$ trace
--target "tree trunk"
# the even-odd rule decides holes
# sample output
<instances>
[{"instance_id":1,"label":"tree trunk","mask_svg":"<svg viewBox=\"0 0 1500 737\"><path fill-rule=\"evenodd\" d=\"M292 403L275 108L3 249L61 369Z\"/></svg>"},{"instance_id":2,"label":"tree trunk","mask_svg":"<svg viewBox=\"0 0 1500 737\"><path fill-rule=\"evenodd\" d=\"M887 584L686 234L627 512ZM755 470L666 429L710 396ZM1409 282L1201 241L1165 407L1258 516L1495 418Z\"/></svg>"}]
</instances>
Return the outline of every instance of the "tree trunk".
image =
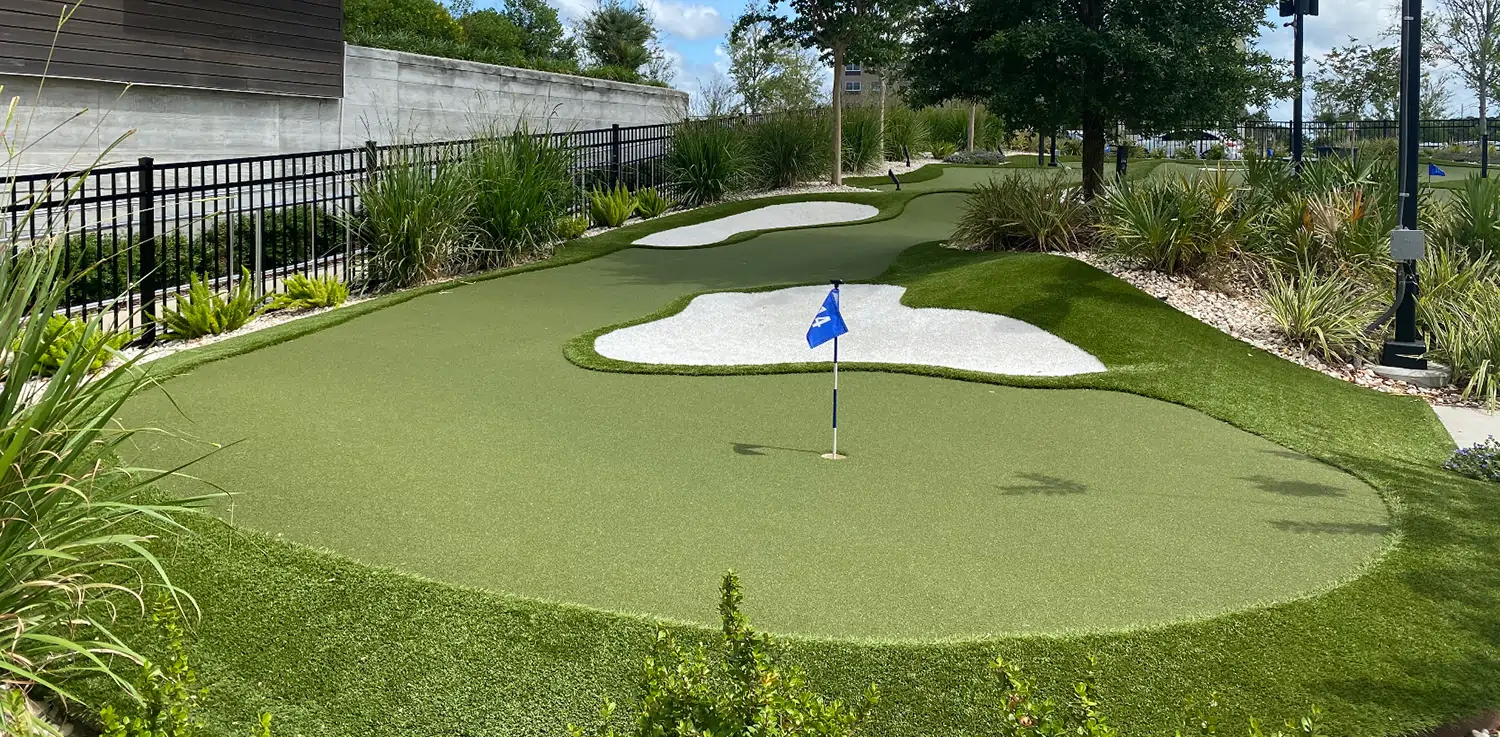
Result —
<instances>
[{"instance_id":1,"label":"tree trunk","mask_svg":"<svg viewBox=\"0 0 1500 737\"><path fill-rule=\"evenodd\" d=\"M1082 146L1083 190L1085 197L1091 199L1103 190L1103 172L1105 153L1105 123L1097 110L1084 110L1082 128L1083 136Z\"/></svg>"},{"instance_id":2,"label":"tree trunk","mask_svg":"<svg viewBox=\"0 0 1500 737\"><path fill-rule=\"evenodd\" d=\"M845 61L846 46L837 44L833 49L834 63L834 75L832 101L832 169L830 181L833 185L842 185L842 117L845 76Z\"/></svg>"},{"instance_id":3,"label":"tree trunk","mask_svg":"<svg viewBox=\"0 0 1500 737\"><path fill-rule=\"evenodd\" d=\"M967 150L971 152L975 150L976 124L977 104L971 102L969 106L968 117L967 142Z\"/></svg>"}]
</instances>

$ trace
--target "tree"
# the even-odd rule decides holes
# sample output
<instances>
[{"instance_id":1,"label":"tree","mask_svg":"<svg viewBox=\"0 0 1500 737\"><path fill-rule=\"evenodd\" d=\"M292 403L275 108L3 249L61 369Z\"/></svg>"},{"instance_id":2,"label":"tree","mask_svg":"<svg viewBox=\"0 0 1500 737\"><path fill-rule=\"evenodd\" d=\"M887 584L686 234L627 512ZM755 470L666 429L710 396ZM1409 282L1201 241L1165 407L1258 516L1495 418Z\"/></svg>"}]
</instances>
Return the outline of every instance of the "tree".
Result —
<instances>
[{"instance_id":1,"label":"tree","mask_svg":"<svg viewBox=\"0 0 1500 737\"><path fill-rule=\"evenodd\" d=\"M557 11L542 0L507 0L503 15L523 32L522 49L526 56L534 59L549 58L559 61L576 63L577 52L573 43L567 39Z\"/></svg>"},{"instance_id":2,"label":"tree","mask_svg":"<svg viewBox=\"0 0 1500 737\"><path fill-rule=\"evenodd\" d=\"M1423 26L1430 31L1426 45L1436 57L1449 63L1456 71L1462 83L1476 95L1478 101L1480 130L1487 130L1488 101L1496 96L1497 73L1500 69L1500 0L1438 0Z\"/></svg>"},{"instance_id":3,"label":"tree","mask_svg":"<svg viewBox=\"0 0 1500 737\"><path fill-rule=\"evenodd\" d=\"M1315 114L1325 119L1340 120L1355 120L1365 118L1394 119L1399 98L1400 80L1399 49L1395 47L1377 47L1367 44L1362 45L1351 36L1348 46L1336 47L1324 56L1311 83L1314 99Z\"/></svg>"},{"instance_id":4,"label":"tree","mask_svg":"<svg viewBox=\"0 0 1500 737\"><path fill-rule=\"evenodd\" d=\"M792 43L772 38L769 23L762 19L767 13L765 6L756 0L752 0L732 28L724 48L729 60L729 74L744 111L753 114L811 107L818 97L819 77L816 57Z\"/></svg>"},{"instance_id":5,"label":"tree","mask_svg":"<svg viewBox=\"0 0 1500 737\"><path fill-rule=\"evenodd\" d=\"M1265 26L1266 0L1206 0L1189 4L1170 0L944 0L930 9L913 44L914 58L909 73L913 86L950 99L982 99L1012 127L1030 126L1041 132L1081 122L1085 194L1092 196L1102 189L1106 131L1118 122L1145 131L1163 131L1190 125L1195 121L1232 118L1251 105L1262 105L1285 86L1283 66L1245 44Z\"/></svg>"},{"instance_id":6,"label":"tree","mask_svg":"<svg viewBox=\"0 0 1500 737\"><path fill-rule=\"evenodd\" d=\"M734 82L717 73L707 80L700 78L696 79L696 92L691 99L691 112L698 117L713 118L727 116L734 113L738 105Z\"/></svg>"},{"instance_id":7,"label":"tree","mask_svg":"<svg viewBox=\"0 0 1500 737\"><path fill-rule=\"evenodd\" d=\"M594 64L626 71L639 78L640 68L652 62L656 31L646 10L642 5L626 6L620 0L603 0L583 21L581 35L584 47Z\"/></svg>"},{"instance_id":8,"label":"tree","mask_svg":"<svg viewBox=\"0 0 1500 737\"><path fill-rule=\"evenodd\" d=\"M769 11L757 19L766 23L770 40L793 43L804 48L817 49L822 60L833 65L834 77L832 100L832 141L833 155L831 183L842 184L842 117L845 65L852 63L875 64L899 54L900 39L897 35L912 7L911 0L770 0ZM776 14L777 9L784 4L792 13L792 17Z\"/></svg>"},{"instance_id":9,"label":"tree","mask_svg":"<svg viewBox=\"0 0 1500 737\"><path fill-rule=\"evenodd\" d=\"M519 58L527 57L523 49L524 41L524 31L502 14L492 9L468 12L459 18L466 42L472 46L498 52L511 52Z\"/></svg>"}]
</instances>

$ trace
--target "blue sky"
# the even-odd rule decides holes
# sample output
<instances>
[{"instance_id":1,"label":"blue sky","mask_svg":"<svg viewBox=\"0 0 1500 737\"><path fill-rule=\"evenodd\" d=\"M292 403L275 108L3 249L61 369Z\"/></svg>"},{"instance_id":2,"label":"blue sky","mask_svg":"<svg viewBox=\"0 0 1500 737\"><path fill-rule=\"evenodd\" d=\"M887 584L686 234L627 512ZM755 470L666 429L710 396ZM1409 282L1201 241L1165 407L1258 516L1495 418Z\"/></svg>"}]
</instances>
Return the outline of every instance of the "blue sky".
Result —
<instances>
[{"instance_id":1,"label":"blue sky","mask_svg":"<svg viewBox=\"0 0 1500 737\"><path fill-rule=\"evenodd\" d=\"M691 93L696 89L698 80L707 80L728 70L720 48L731 24L744 8L745 0L708 0L702 3L691 0L643 0L654 15L665 47L673 59L677 69L674 85ZM1383 35L1394 23L1398 10L1398 0L1321 0L1321 15L1308 18L1305 48L1308 60L1305 71L1309 77L1317 70L1317 59L1335 46L1346 44L1350 37L1378 45L1395 45L1396 39ZM1273 7L1266 18L1276 25L1255 41L1256 45L1280 58L1291 58L1292 30L1283 26ZM1452 114L1476 114L1475 100L1473 94L1463 90L1458 80L1450 76L1446 84L1452 91ZM589 12L597 0L547 0L560 10L566 24ZM1290 101L1282 101L1270 107L1272 119L1290 119ZM501 0L481 0L480 4L498 5Z\"/></svg>"}]
</instances>

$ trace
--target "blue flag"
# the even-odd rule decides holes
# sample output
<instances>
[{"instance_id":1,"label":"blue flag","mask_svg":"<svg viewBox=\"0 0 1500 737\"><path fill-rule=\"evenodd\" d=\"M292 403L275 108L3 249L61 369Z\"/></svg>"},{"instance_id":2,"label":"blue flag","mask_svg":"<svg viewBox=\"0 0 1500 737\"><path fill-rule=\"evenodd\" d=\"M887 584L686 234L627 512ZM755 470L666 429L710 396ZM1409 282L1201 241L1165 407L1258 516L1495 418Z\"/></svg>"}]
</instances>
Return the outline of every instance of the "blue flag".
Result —
<instances>
[{"instance_id":1,"label":"blue flag","mask_svg":"<svg viewBox=\"0 0 1500 737\"><path fill-rule=\"evenodd\" d=\"M1445 176L1445 172L1436 165L1430 162L1429 161L1428 170L1428 176Z\"/></svg>"},{"instance_id":2,"label":"blue flag","mask_svg":"<svg viewBox=\"0 0 1500 737\"><path fill-rule=\"evenodd\" d=\"M839 289L836 285L824 300L822 307L815 317L806 335L807 340L810 348L815 348L848 332L839 308Z\"/></svg>"}]
</instances>

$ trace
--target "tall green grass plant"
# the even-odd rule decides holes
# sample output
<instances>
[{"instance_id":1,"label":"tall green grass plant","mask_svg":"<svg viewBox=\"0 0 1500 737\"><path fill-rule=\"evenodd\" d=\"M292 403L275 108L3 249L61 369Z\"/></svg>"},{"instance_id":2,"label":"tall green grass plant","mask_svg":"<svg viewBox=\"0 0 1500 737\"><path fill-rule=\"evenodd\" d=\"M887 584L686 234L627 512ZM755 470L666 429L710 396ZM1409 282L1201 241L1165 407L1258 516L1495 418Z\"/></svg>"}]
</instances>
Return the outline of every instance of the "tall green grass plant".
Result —
<instances>
[{"instance_id":1,"label":"tall green grass plant","mask_svg":"<svg viewBox=\"0 0 1500 737\"><path fill-rule=\"evenodd\" d=\"M357 187L362 211L345 217L366 252L366 279L375 288L406 288L453 272L463 251L472 241L473 189L465 179L469 166L457 162L453 152L392 149L394 160L381 168L374 176Z\"/></svg>"},{"instance_id":2,"label":"tall green grass plant","mask_svg":"<svg viewBox=\"0 0 1500 737\"><path fill-rule=\"evenodd\" d=\"M831 135L831 120L819 112L789 111L770 115L746 128L747 144L753 164L752 173L755 186L762 189L777 189L823 178L828 174L832 162Z\"/></svg>"},{"instance_id":3,"label":"tall green grass plant","mask_svg":"<svg viewBox=\"0 0 1500 737\"><path fill-rule=\"evenodd\" d=\"M506 134L490 128L464 162L463 181L470 189L470 223L476 242L469 250L473 268L492 268L545 257L559 238L556 222L572 201L573 186L570 170L571 152L555 144L549 136L535 136L523 126Z\"/></svg>"},{"instance_id":4,"label":"tall green grass plant","mask_svg":"<svg viewBox=\"0 0 1500 737\"><path fill-rule=\"evenodd\" d=\"M686 206L694 207L719 201L728 195L741 190L746 185L751 163L746 152L743 133L733 122L711 119L685 122L677 127L666 160L666 167L670 178L677 186L681 199Z\"/></svg>"}]
</instances>

